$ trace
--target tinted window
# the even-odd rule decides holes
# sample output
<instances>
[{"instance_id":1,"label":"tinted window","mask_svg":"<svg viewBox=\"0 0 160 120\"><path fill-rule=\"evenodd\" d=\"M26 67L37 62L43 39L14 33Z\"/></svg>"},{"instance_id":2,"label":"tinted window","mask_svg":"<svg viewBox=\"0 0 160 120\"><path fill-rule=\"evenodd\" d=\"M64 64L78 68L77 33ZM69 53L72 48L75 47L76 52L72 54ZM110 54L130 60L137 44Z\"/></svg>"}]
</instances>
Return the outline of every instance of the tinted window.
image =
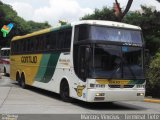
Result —
<instances>
[{"instance_id":1,"label":"tinted window","mask_svg":"<svg viewBox=\"0 0 160 120\"><path fill-rule=\"evenodd\" d=\"M57 48L60 49L64 48L65 36L65 32L63 30L61 33L60 31L58 35L58 39L57 44L58 42Z\"/></svg>"},{"instance_id":2,"label":"tinted window","mask_svg":"<svg viewBox=\"0 0 160 120\"><path fill-rule=\"evenodd\" d=\"M70 48L71 42L71 37L72 29L63 29L65 30L60 30L54 31L44 34L31 37L27 38L21 40L13 41L11 45L12 50L12 54L28 53L32 53L43 52L53 51L53 52L58 50L59 51L63 51L67 49L67 52Z\"/></svg>"},{"instance_id":3,"label":"tinted window","mask_svg":"<svg viewBox=\"0 0 160 120\"><path fill-rule=\"evenodd\" d=\"M136 44L142 45L142 40L141 31L139 30L126 29L122 28L110 27L105 26L91 25L80 25L76 27L75 35L76 37L75 36L75 41L88 40L100 40L105 41L122 42Z\"/></svg>"},{"instance_id":4,"label":"tinted window","mask_svg":"<svg viewBox=\"0 0 160 120\"><path fill-rule=\"evenodd\" d=\"M54 32L50 33L49 41L50 45L50 47L51 51L52 49L56 49L57 43L57 37L58 33L57 32Z\"/></svg>"},{"instance_id":5,"label":"tinted window","mask_svg":"<svg viewBox=\"0 0 160 120\"><path fill-rule=\"evenodd\" d=\"M65 32L65 39L64 44L64 48L70 48L71 42L71 35L72 31L70 30L69 30Z\"/></svg>"},{"instance_id":6,"label":"tinted window","mask_svg":"<svg viewBox=\"0 0 160 120\"><path fill-rule=\"evenodd\" d=\"M77 26L76 29L76 33L74 34L78 34L75 36L77 36L79 41L81 40L85 40L89 38L89 26L87 25L79 25L81 26Z\"/></svg>"}]
</instances>

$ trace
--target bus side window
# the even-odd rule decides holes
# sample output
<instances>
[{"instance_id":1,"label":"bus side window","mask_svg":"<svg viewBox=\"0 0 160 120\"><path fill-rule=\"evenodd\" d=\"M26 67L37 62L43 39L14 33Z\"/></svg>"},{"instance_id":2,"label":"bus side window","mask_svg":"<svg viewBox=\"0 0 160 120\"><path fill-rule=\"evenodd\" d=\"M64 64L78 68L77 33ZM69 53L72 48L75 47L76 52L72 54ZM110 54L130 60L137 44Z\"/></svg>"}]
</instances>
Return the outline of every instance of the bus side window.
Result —
<instances>
[{"instance_id":1,"label":"bus side window","mask_svg":"<svg viewBox=\"0 0 160 120\"><path fill-rule=\"evenodd\" d=\"M13 42L13 52L15 55L16 51L16 42Z\"/></svg>"},{"instance_id":2,"label":"bus side window","mask_svg":"<svg viewBox=\"0 0 160 120\"><path fill-rule=\"evenodd\" d=\"M34 51L33 46L34 46L33 41L33 37L30 41L30 51L33 52Z\"/></svg>"},{"instance_id":3,"label":"bus side window","mask_svg":"<svg viewBox=\"0 0 160 120\"><path fill-rule=\"evenodd\" d=\"M35 45L36 41L36 37L32 37L32 48L33 50L31 51L36 52L36 46Z\"/></svg>"},{"instance_id":4,"label":"bus side window","mask_svg":"<svg viewBox=\"0 0 160 120\"><path fill-rule=\"evenodd\" d=\"M42 43L41 38L41 36L39 36L35 39L38 39L36 40L37 42L37 46L36 44L37 51L41 51L42 47L41 45L42 45L41 41Z\"/></svg>"},{"instance_id":5,"label":"bus side window","mask_svg":"<svg viewBox=\"0 0 160 120\"><path fill-rule=\"evenodd\" d=\"M46 46L45 47L47 51L50 50L51 47L50 42L50 34L47 34L46 37Z\"/></svg>"},{"instance_id":6,"label":"bus side window","mask_svg":"<svg viewBox=\"0 0 160 120\"><path fill-rule=\"evenodd\" d=\"M64 47L65 36L65 32L63 31L58 33L58 37L57 44L58 42L57 46L59 50L62 50Z\"/></svg>"},{"instance_id":7,"label":"bus side window","mask_svg":"<svg viewBox=\"0 0 160 120\"><path fill-rule=\"evenodd\" d=\"M28 41L28 46L27 44L28 48L27 52L31 51L30 50L30 40L26 40Z\"/></svg>"},{"instance_id":8,"label":"bus side window","mask_svg":"<svg viewBox=\"0 0 160 120\"><path fill-rule=\"evenodd\" d=\"M40 35L40 36L36 38L38 38L37 42L38 40L38 45L37 48L38 46L38 51L45 51L46 47L46 36L44 35Z\"/></svg>"},{"instance_id":9,"label":"bus side window","mask_svg":"<svg viewBox=\"0 0 160 120\"><path fill-rule=\"evenodd\" d=\"M53 49L51 50L56 49L57 43L57 34L59 33L55 32L51 32L50 35L49 42L50 40L51 49Z\"/></svg>"},{"instance_id":10,"label":"bus side window","mask_svg":"<svg viewBox=\"0 0 160 120\"><path fill-rule=\"evenodd\" d=\"M20 53L20 48L21 50L20 46L21 48L20 41L17 41L17 53Z\"/></svg>"},{"instance_id":11,"label":"bus side window","mask_svg":"<svg viewBox=\"0 0 160 120\"><path fill-rule=\"evenodd\" d=\"M42 50L45 51L46 51L46 47L47 49L46 44L47 36L45 35L43 35L42 40Z\"/></svg>"},{"instance_id":12,"label":"bus side window","mask_svg":"<svg viewBox=\"0 0 160 120\"><path fill-rule=\"evenodd\" d=\"M21 45L22 41L17 41L17 53L20 53L22 49L22 43Z\"/></svg>"},{"instance_id":13,"label":"bus side window","mask_svg":"<svg viewBox=\"0 0 160 120\"><path fill-rule=\"evenodd\" d=\"M22 52L25 52L25 40L22 40L22 44L23 48L22 47Z\"/></svg>"},{"instance_id":14,"label":"bus side window","mask_svg":"<svg viewBox=\"0 0 160 120\"><path fill-rule=\"evenodd\" d=\"M38 37L35 37L34 44L34 48L37 53L38 50Z\"/></svg>"},{"instance_id":15,"label":"bus side window","mask_svg":"<svg viewBox=\"0 0 160 120\"><path fill-rule=\"evenodd\" d=\"M20 49L19 45L19 42L17 40L16 45L16 53L19 53L19 47Z\"/></svg>"},{"instance_id":16,"label":"bus side window","mask_svg":"<svg viewBox=\"0 0 160 120\"><path fill-rule=\"evenodd\" d=\"M68 48L66 49L70 48L71 44L71 33L72 31L71 30L67 30L65 33L65 40L63 44L64 44L64 48Z\"/></svg>"},{"instance_id":17,"label":"bus side window","mask_svg":"<svg viewBox=\"0 0 160 120\"><path fill-rule=\"evenodd\" d=\"M25 40L25 45L26 49L25 47L25 52L28 52L28 43L29 45L28 40Z\"/></svg>"}]
</instances>

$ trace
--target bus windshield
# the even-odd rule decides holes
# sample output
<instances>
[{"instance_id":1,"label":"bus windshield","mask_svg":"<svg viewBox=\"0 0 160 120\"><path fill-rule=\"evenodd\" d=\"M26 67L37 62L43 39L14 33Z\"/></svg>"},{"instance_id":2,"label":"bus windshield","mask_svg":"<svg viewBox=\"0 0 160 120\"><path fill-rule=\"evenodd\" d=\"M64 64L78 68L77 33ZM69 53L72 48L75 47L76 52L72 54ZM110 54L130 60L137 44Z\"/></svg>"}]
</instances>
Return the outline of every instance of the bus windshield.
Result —
<instances>
[{"instance_id":1,"label":"bus windshield","mask_svg":"<svg viewBox=\"0 0 160 120\"><path fill-rule=\"evenodd\" d=\"M141 46L142 42L141 32L140 30L126 29L111 27L102 26L88 25L81 25L80 27L79 25L79 30L78 41L85 40L98 40L105 41L120 42L136 44L140 44Z\"/></svg>"},{"instance_id":2,"label":"bus windshield","mask_svg":"<svg viewBox=\"0 0 160 120\"><path fill-rule=\"evenodd\" d=\"M95 45L93 57L93 71L91 72L92 76L92 77L101 78L120 79L144 79L143 72L143 59L142 48L134 47L129 47L110 45L102 45L98 44L96 45Z\"/></svg>"}]
</instances>

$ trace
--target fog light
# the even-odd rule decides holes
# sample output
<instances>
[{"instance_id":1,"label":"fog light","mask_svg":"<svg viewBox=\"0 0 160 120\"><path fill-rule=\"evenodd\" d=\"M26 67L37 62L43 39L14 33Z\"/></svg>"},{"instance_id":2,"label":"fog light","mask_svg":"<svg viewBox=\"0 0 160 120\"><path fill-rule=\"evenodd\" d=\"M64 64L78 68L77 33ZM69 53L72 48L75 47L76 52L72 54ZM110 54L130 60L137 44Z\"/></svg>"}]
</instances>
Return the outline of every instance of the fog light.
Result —
<instances>
[{"instance_id":1,"label":"fog light","mask_svg":"<svg viewBox=\"0 0 160 120\"><path fill-rule=\"evenodd\" d=\"M137 96L144 96L144 93L137 93Z\"/></svg>"},{"instance_id":2,"label":"fog light","mask_svg":"<svg viewBox=\"0 0 160 120\"><path fill-rule=\"evenodd\" d=\"M96 96L104 96L106 94L104 93L96 93Z\"/></svg>"}]
</instances>

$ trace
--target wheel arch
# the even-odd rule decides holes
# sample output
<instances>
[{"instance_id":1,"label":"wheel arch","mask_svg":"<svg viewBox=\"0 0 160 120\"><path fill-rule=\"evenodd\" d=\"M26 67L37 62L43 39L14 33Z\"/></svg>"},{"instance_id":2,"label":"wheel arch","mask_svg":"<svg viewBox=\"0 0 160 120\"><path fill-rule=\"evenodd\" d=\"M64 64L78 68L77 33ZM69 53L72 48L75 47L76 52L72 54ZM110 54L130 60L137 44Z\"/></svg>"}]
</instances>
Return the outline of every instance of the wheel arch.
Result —
<instances>
[{"instance_id":1,"label":"wheel arch","mask_svg":"<svg viewBox=\"0 0 160 120\"><path fill-rule=\"evenodd\" d=\"M60 82L59 89L59 94L60 92L61 86L63 82L67 82L67 83L69 87L69 96L70 94L70 87L69 80L65 77L63 77Z\"/></svg>"}]
</instances>

